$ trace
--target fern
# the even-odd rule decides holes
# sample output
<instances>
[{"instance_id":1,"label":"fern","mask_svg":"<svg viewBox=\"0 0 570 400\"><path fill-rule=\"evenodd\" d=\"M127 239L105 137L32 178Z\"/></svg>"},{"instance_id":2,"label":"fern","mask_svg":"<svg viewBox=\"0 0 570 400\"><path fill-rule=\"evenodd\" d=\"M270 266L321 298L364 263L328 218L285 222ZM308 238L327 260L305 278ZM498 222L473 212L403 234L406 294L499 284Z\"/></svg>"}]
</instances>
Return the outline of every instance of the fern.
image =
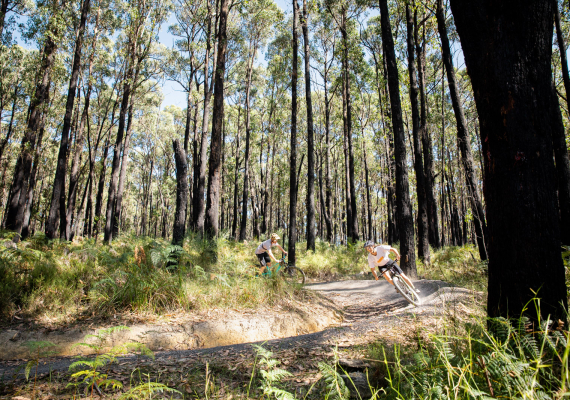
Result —
<instances>
[{"instance_id":1,"label":"fern","mask_svg":"<svg viewBox=\"0 0 570 400\"><path fill-rule=\"evenodd\" d=\"M292 375L291 373L283 369L278 368L279 361L273 358L273 353L259 345L253 345L260 360L258 365L266 367L260 371L261 377L262 377L260 389L263 391L264 395L272 396L279 400L291 400L296 398L292 393L278 387L282 380Z\"/></svg>"},{"instance_id":2,"label":"fern","mask_svg":"<svg viewBox=\"0 0 570 400\"><path fill-rule=\"evenodd\" d=\"M344 400L350 398L350 392L344 381L342 377L336 370L336 369L325 363L321 362L317 364L320 371L325 382L326 393L326 398L333 400Z\"/></svg>"}]
</instances>

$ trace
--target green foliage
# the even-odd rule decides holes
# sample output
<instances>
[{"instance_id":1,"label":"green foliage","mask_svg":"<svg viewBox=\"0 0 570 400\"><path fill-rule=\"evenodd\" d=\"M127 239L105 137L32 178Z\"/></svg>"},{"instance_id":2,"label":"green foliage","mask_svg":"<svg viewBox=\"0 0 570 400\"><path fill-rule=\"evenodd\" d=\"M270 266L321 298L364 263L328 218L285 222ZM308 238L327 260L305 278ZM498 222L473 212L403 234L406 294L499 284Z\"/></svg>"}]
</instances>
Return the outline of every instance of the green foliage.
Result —
<instances>
[{"instance_id":1,"label":"green foliage","mask_svg":"<svg viewBox=\"0 0 570 400\"><path fill-rule=\"evenodd\" d=\"M7 318L19 310L27 315L47 319L50 323L69 321L82 314L110 315L124 311L160 312L178 310L197 310L215 307L242 308L278 305L284 298L303 300L315 295L292 285L284 285L282 281L254 278L254 265L258 264L254 254L256 243L246 244L231 241L223 236L213 241L205 240L191 233L182 247L174 246L163 240L144 237L120 236L109 245L103 245L92 240L84 240L72 243L55 240L47 242L44 235L37 235L19 244L17 248L6 248L0 251L0 317Z\"/></svg>"},{"instance_id":2,"label":"green foliage","mask_svg":"<svg viewBox=\"0 0 570 400\"><path fill-rule=\"evenodd\" d=\"M95 354L95 359L80 358L69 366L69 371L79 370L71 375L72 381L67 386L76 387L85 386L86 392L89 390L92 396L95 389L100 390L100 387L116 389L121 389L123 386L121 382L115 379L110 378L108 374L100 371L100 369L108 365L116 362L119 356L134 352L154 359L154 353L143 344L139 343L127 343L113 347L106 353L102 352L107 341L113 334L130 329L124 326L119 326L100 330L95 335L85 335L84 342L77 344L77 346L86 347L92 350ZM144 389L141 393L147 393ZM139 392L134 391L133 395Z\"/></svg>"},{"instance_id":3,"label":"green foliage","mask_svg":"<svg viewBox=\"0 0 570 400\"><path fill-rule=\"evenodd\" d=\"M165 392L170 393L180 393L180 392L165 385L157 382L152 382L149 380L148 382L144 383L132 388L128 391L119 396L118 400L129 400L150 399L156 394Z\"/></svg>"},{"instance_id":4,"label":"green foliage","mask_svg":"<svg viewBox=\"0 0 570 400\"><path fill-rule=\"evenodd\" d=\"M292 400L296 397L291 393L279 387L279 385L283 379L292 375L291 373L278 367L279 361L273 358L273 353L259 345L254 345L259 361L258 365L260 366L261 382L260 389L263 391L264 397L273 398L280 400Z\"/></svg>"},{"instance_id":5,"label":"green foliage","mask_svg":"<svg viewBox=\"0 0 570 400\"><path fill-rule=\"evenodd\" d=\"M316 243L316 252L310 251L300 252L296 264L299 267L305 272L308 277L319 278L323 278L341 275L356 274L364 270L368 272L369 269L367 265L366 254L362 249L362 245L358 243L354 245L344 246L335 246L319 239ZM303 250L306 248L306 243L298 243L297 248Z\"/></svg>"},{"instance_id":6,"label":"green foliage","mask_svg":"<svg viewBox=\"0 0 570 400\"><path fill-rule=\"evenodd\" d=\"M37 374L37 368L39 365L39 361L41 358L48 357L54 354L54 349L55 345L51 342L47 341L30 341L25 343L25 346L29 348L30 354L30 360L26 363L25 370L25 374L26 380L30 380L29 379L30 374L33 367L36 367L36 376Z\"/></svg>"},{"instance_id":7,"label":"green foliage","mask_svg":"<svg viewBox=\"0 0 570 400\"><path fill-rule=\"evenodd\" d=\"M431 264L418 264L418 275L425 279L442 280L446 281L461 287L479 291L486 291L487 285L487 263L480 261L477 248L472 245L466 245L461 247L457 246L448 246L438 250L431 252Z\"/></svg>"},{"instance_id":8,"label":"green foliage","mask_svg":"<svg viewBox=\"0 0 570 400\"><path fill-rule=\"evenodd\" d=\"M515 322L501 318L489 320L489 330L480 323L470 323L466 325L466 335L457 337L446 334L432 336L430 342L421 344L418 352L405 358L397 348L391 355L383 351L383 369L388 386L388 398L457 399L477 399L500 398L541 399L560 398L570 395L568 388L568 356L570 349L568 342L568 332L561 330L562 324L554 324L550 321L540 321L535 328L525 316Z\"/></svg>"},{"instance_id":9,"label":"green foliage","mask_svg":"<svg viewBox=\"0 0 570 400\"><path fill-rule=\"evenodd\" d=\"M350 396L350 392L339 372L337 370L337 366L338 364L336 359L333 367L326 363L321 362L317 365L322 375L322 379L325 381L326 398L332 400L347 400Z\"/></svg>"}]
</instances>

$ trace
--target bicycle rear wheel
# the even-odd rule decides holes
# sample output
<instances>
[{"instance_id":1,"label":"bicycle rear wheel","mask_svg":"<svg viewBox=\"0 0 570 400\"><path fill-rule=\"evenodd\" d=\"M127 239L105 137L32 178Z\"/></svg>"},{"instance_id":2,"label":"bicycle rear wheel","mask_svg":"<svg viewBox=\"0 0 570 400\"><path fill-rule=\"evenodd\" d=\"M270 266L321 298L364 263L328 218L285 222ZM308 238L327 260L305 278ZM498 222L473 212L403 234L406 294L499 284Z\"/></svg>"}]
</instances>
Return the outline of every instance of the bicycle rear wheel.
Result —
<instances>
[{"instance_id":1,"label":"bicycle rear wheel","mask_svg":"<svg viewBox=\"0 0 570 400\"><path fill-rule=\"evenodd\" d=\"M306 284L305 283L306 278L304 272L300 268L293 266L287 266L280 270L280 276L285 280L290 283L294 283L300 285Z\"/></svg>"},{"instance_id":2,"label":"bicycle rear wheel","mask_svg":"<svg viewBox=\"0 0 570 400\"><path fill-rule=\"evenodd\" d=\"M416 306L420 305L421 302L417 294L413 288L403 279L398 276L393 276L393 282L395 287L402 296L412 305Z\"/></svg>"}]
</instances>

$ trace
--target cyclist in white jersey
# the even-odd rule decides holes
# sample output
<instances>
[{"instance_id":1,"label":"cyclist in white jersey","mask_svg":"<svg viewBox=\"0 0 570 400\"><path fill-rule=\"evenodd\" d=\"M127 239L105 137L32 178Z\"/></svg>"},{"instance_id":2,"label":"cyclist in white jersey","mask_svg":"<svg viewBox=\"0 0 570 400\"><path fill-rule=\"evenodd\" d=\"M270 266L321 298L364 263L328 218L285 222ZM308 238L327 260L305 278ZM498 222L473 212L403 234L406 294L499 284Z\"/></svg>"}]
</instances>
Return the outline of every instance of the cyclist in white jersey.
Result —
<instances>
[{"instance_id":1,"label":"cyclist in white jersey","mask_svg":"<svg viewBox=\"0 0 570 400\"><path fill-rule=\"evenodd\" d=\"M271 260L278 262L271 250L271 247L277 246L285 255L289 254L276 242L281 238L274 232L269 239L261 243L256 249L255 253L261 265L259 270L259 274L264 274L266 267L270 268L271 264Z\"/></svg>"},{"instance_id":2,"label":"cyclist in white jersey","mask_svg":"<svg viewBox=\"0 0 570 400\"><path fill-rule=\"evenodd\" d=\"M418 293L420 293L419 289L416 289L411 280L407 277L396 263L395 261L390 259L390 253L394 253L396 256L396 261L400 260L400 255L396 249L388 245L383 245L381 244L377 246L371 241L367 241L363 247L369 252L368 259L369 266L376 280L379 280L375 270L377 266L379 271L389 283L393 285L393 282L389 270L391 267L395 268L404 280Z\"/></svg>"}]
</instances>

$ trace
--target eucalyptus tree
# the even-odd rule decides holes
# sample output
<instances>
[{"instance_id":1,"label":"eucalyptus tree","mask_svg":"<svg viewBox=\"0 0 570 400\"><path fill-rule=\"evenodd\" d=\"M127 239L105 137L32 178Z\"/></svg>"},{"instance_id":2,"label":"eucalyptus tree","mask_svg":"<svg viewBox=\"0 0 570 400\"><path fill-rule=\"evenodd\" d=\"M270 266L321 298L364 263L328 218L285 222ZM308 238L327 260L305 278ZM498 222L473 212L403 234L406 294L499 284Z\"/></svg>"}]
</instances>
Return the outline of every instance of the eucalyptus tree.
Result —
<instances>
[{"instance_id":1,"label":"eucalyptus tree","mask_svg":"<svg viewBox=\"0 0 570 400\"><path fill-rule=\"evenodd\" d=\"M219 14L218 9L219 3L212 0L205 0L204 26L203 30L204 34L204 44L205 46L202 77L203 91L202 123L201 130L200 149L194 163L193 223L193 228L201 234L204 234L205 212L205 203L204 199L206 184L206 176L208 137L210 117L210 103L214 88L215 71L213 66L216 65L216 47L220 45L217 41L217 34ZM210 65L210 60L213 56L212 67Z\"/></svg>"},{"instance_id":2,"label":"eucalyptus tree","mask_svg":"<svg viewBox=\"0 0 570 400\"><path fill-rule=\"evenodd\" d=\"M118 128L115 142L110 183L108 193L104 237L105 242L111 242L113 235L113 227L116 222L115 218L117 213L116 206L120 173L121 153L123 149L126 117L129 109L133 89L137 84L136 80L142 64L148 57L152 49L159 28L167 15L169 4L163 0L144 1L140 0L132 0L128 5L125 15L125 29L124 46L125 62L121 104L119 114Z\"/></svg>"},{"instance_id":3,"label":"eucalyptus tree","mask_svg":"<svg viewBox=\"0 0 570 400\"><path fill-rule=\"evenodd\" d=\"M438 29L441 40L442 56L446 71L448 84L457 126L457 134L459 147L462 155L462 162L466 177L469 196L474 214L474 224L476 232L479 251L481 260L487 260L486 242L488 239L487 227L482 203L476 185L475 170L467 124L459 96L456 79L446 25L445 14L442 0L438 0L436 14L438 25Z\"/></svg>"},{"instance_id":4,"label":"eucalyptus tree","mask_svg":"<svg viewBox=\"0 0 570 400\"><path fill-rule=\"evenodd\" d=\"M410 200L405 139L400 94L397 62L395 52L387 0L379 0L383 47L386 61L394 138L396 173L396 186L397 214L399 230L401 265L408 276L415 278L416 273L413 218Z\"/></svg>"},{"instance_id":5,"label":"eucalyptus tree","mask_svg":"<svg viewBox=\"0 0 570 400\"><path fill-rule=\"evenodd\" d=\"M303 0L303 4L302 19L301 23L304 43L304 49L305 96L307 116L307 158L308 170L307 175L308 179L307 186L307 196L306 200L307 212L307 249L315 251L315 242L316 238L315 225L315 211L314 188L315 184L314 139L313 112L311 93L310 43L309 38L309 10L307 4L307 0Z\"/></svg>"},{"instance_id":6,"label":"eucalyptus tree","mask_svg":"<svg viewBox=\"0 0 570 400\"><path fill-rule=\"evenodd\" d=\"M19 234L21 230L28 196L28 187L30 176L32 172L33 157L39 132L42 126L42 116L46 111L49 100L52 69L56 60L57 45L62 39L63 32L61 22L66 12L65 1L53 0L48 2L28 21L29 29L25 37L37 40L43 47L40 65L37 71L35 90L30 101L28 111L29 116L22 140L20 153L14 169L4 224L7 229L15 230Z\"/></svg>"},{"instance_id":7,"label":"eucalyptus tree","mask_svg":"<svg viewBox=\"0 0 570 400\"><path fill-rule=\"evenodd\" d=\"M297 194L298 190L297 179L297 107L298 53L298 25L299 8L297 0L293 0L292 39L292 50L291 91L291 124L290 147L290 161L289 165L290 171L289 187L290 185L289 198L289 218L288 235L289 242L288 253L290 262L295 264L296 258L297 226Z\"/></svg>"},{"instance_id":8,"label":"eucalyptus tree","mask_svg":"<svg viewBox=\"0 0 570 400\"><path fill-rule=\"evenodd\" d=\"M327 15L321 11L317 24L317 28L314 34L314 39L316 46L320 51L316 52L315 57L317 61L323 68L315 68L323 80L324 111L325 119L324 123L325 127L325 165L326 169L325 178L325 196L321 195L321 212L324 218L326 227L326 237L329 242L333 242L332 215L332 194L331 179L330 150L331 142L330 138L331 110L332 99L334 95L335 90L330 94L331 71L334 66L334 57L337 37L335 31L330 28L331 22ZM322 172L320 167L319 171Z\"/></svg>"},{"instance_id":9,"label":"eucalyptus tree","mask_svg":"<svg viewBox=\"0 0 570 400\"><path fill-rule=\"evenodd\" d=\"M354 66L350 66L351 60L350 53L355 44L353 39L356 32L354 19L362 13L364 5L361 1L327 0L325 5L341 34L342 42L341 50L342 80L343 118L343 125L345 145L346 187L347 233L350 239L354 242L358 240L358 228L357 205L355 183L355 176L352 125L352 103L351 96L350 71Z\"/></svg>"},{"instance_id":10,"label":"eucalyptus tree","mask_svg":"<svg viewBox=\"0 0 570 400\"><path fill-rule=\"evenodd\" d=\"M419 90L417 85L415 51L415 31L417 28L417 10L412 11L409 4L406 4L407 49L408 61L409 83L410 87L409 92L411 107L413 144L414 166L416 177L418 210L417 221L418 257L425 262L429 262L428 218L424 169L424 164L422 158L420 131L420 115L418 107L418 94Z\"/></svg>"},{"instance_id":11,"label":"eucalyptus tree","mask_svg":"<svg viewBox=\"0 0 570 400\"><path fill-rule=\"evenodd\" d=\"M461 42L479 116L481 141L484 158L485 195L489 235L489 288L487 312L489 316L517 317L523 312L536 319L538 313L551 320L565 319L568 299L560 250L560 221L556 195L556 174L553 157L552 131L563 128L559 122L560 111L552 89L552 73L551 68L554 9L555 1L531 2L507 1L499 3L451 0L450 5ZM541 297L539 310L529 310L527 306L537 295Z\"/></svg>"},{"instance_id":12,"label":"eucalyptus tree","mask_svg":"<svg viewBox=\"0 0 570 400\"><path fill-rule=\"evenodd\" d=\"M243 36L247 43L244 52L244 59L246 68L245 85L245 147L244 170L244 177L242 203L242 217L240 225L239 240L242 241L246 239L247 233L248 197L249 175L250 135L251 137L251 93L252 75L254 67L254 62L257 56L259 49L265 44L272 34L271 30L267 29L267 24L273 24L283 18L281 11L272 0L256 0L241 5L240 13L242 21Z\"/></svg>"},{"instance_id":13,"label":"eucalyptus tree","mask_svg":"<svg viewBox=\"0 0 570 400\"><path fill-rule=\"evenodd\" d=\"M224 117L224 84L226 64L227 42L227 25L230 0L221 0L219 12L218 43L215 72L215 85L212 132L211 141L209 165L209 175L207 195L207 200L205 230L209 237L214 237L218 235L218 218L220 194L220 177L222 145L222 128Z\"/></svg>"},{"instance_id":14,"label":"eucalyptus tree","mask_svg":"<svg viewBox=\"0 0 570 400\"><path fill-rule=\"evenodd\" d=\"M65 240L70 240L71 236L70 228L71 220L71 215L68 216L66 204L65 180L67 173L69 139L77 86L81 64L83 41L88 15L90 11L90 0L83 0L81 4L81 9L74 47L74 51L64 118L57 163L53 186L52 197L49 214L47 219L45 232L48 239L54 239L57 228L57 221L59 216L60 233L60 237ZM72 185L77 182L70 182Z\"/></svg>"}]
</instances>

